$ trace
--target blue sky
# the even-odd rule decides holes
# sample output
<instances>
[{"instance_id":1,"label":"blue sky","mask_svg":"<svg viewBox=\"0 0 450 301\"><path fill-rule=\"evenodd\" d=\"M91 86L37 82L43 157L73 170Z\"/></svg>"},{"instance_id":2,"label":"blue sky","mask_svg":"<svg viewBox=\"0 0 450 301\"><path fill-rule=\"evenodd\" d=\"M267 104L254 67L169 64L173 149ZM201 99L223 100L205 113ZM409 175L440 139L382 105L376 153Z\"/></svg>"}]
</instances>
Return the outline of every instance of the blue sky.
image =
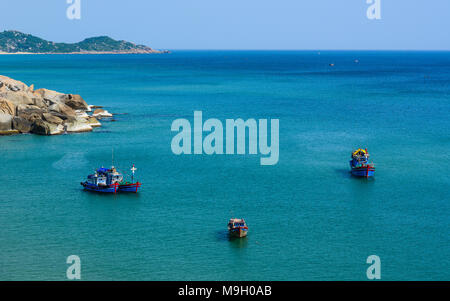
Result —
<instances>
[{"instance_id":1,"label":"blue sky","mask_svg":"<svg viewBox=\"0 0 450 301\"><path fill-rule=\"evenodd\" d=\"M68 20L66 16L67 0L0 0L0 30L14 29L33 34L57 42L77 42L87 37L105 35L147 45L159 49L347 49L450 50L450 0L381 0L382 20L370 20L365 16L368 5L365 0L164 0L81 0L81 20Z\"/></svg>"}]
</instances>

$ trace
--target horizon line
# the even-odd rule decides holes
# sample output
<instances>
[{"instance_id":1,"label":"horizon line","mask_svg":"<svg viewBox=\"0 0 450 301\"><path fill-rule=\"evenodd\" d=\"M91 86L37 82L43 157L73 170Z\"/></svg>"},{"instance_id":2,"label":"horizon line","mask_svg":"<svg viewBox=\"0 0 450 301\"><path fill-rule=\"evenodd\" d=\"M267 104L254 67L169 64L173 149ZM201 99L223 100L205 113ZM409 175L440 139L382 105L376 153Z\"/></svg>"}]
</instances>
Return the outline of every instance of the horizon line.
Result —
<instances>
[{"instance_id":1,"label":"horizon line","mask_svg":"<svg viewBox=\"0 0 450 301\"><path fill-rule=\"evenodd\" d=\"M400 51L411 52L418 51L423 52L427 51L434 52L450 52L450 49L318 49L314 48L294 49L271 49L253 48L232 49L210 48L163 48L172 51L319 51L317 52L324 51L395 51L402 52ZM155 49L164 49L162 48L152 48Z\"/></svg>"}]
</instances>

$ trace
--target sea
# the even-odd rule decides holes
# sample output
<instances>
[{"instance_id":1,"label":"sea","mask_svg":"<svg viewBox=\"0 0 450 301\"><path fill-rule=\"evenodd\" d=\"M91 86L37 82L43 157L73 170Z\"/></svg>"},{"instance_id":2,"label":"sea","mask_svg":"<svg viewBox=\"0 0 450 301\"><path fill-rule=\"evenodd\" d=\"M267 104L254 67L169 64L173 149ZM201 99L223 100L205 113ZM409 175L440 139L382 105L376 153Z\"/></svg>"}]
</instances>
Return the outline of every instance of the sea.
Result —
<instances>
[{"instance_id":1,"label":"sea","mask_svg":"<svg viewBox=\"0 0 450 301\"><path fill-rule=\"evenodd\" d=\"M80 258L81 280L364 280L372 264L368 257L375 254L380 260L380 280L450 280L450 52L362 51L175 51L168 54L94 55L0 55L0 74L43 88L81 95L89 104L101 106L115 114L114 121L102 120L103 126L92 132L57 136L20 135L0 137L0 280L67 280L68 257L74 254ZM204 119L256 119L279 119L279 162L274 165L260 165L261 154L221 155L174 155L170 144L176 133L171 130L172 121L181 118L193 121L194 111L201 111ZM97 168L115 166L129 177L132 164L136 166L135 178L143 184L138 194L107 195L85 192L80 183ZM376 167L375 177L369 179L352 177L348 169L351 150L367 148ZM245 218L249 228L248 237L231 240L226 230L230 217Z\"/></svg>"}]
</instances>

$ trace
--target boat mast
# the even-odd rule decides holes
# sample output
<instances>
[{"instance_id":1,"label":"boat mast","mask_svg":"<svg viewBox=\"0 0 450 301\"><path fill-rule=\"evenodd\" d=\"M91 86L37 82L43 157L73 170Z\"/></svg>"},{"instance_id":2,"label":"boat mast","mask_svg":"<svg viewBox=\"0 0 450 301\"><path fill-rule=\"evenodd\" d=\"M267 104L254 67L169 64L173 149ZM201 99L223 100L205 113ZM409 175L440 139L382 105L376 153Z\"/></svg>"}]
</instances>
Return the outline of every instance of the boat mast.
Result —
<instances>
[{"instance_id":1,"label":"boat mast","mask_svg":"<svg viewBox=\"0 0 450 301\"><path fill-rule=\"evenodd\" d=\"M114 167L114 150L112 147L112 167Z\"/></svg>"},{"instance_id":2,"label":"boat mast","mask_svg":"<svg viewBox=\"0 0 450 301\"><path fill-rule=\"evenodd\" d=\"M134 163L131 169L132 173L131 180L131 182L134 183L134 174L137 169L136 170Z\"/></svg>"}]
</instances>

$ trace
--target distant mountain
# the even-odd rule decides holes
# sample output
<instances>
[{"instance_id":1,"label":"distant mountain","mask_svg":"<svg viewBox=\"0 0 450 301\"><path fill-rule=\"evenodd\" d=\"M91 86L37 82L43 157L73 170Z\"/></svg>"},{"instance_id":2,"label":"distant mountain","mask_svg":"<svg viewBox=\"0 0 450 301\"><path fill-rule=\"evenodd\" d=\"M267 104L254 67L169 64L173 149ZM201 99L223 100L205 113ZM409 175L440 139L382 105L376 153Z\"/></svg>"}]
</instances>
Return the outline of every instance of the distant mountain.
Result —
<instances>
[{"instance_id":1,"label":"distant mountain","mask_svg":"<svg viewBox=\"0 0 450 301\"><path fill-rule=\"evenodd\" d=\"M0 52L7 53L161 53L161 51L155 50L149 47L142 45L137 45L133 43L122 40L118 41L106 36L95 37L86 39L78 43L57 43L45 40L35 36L17 31L5 31L0 33Z\"/></svg>"}]
</instances>

